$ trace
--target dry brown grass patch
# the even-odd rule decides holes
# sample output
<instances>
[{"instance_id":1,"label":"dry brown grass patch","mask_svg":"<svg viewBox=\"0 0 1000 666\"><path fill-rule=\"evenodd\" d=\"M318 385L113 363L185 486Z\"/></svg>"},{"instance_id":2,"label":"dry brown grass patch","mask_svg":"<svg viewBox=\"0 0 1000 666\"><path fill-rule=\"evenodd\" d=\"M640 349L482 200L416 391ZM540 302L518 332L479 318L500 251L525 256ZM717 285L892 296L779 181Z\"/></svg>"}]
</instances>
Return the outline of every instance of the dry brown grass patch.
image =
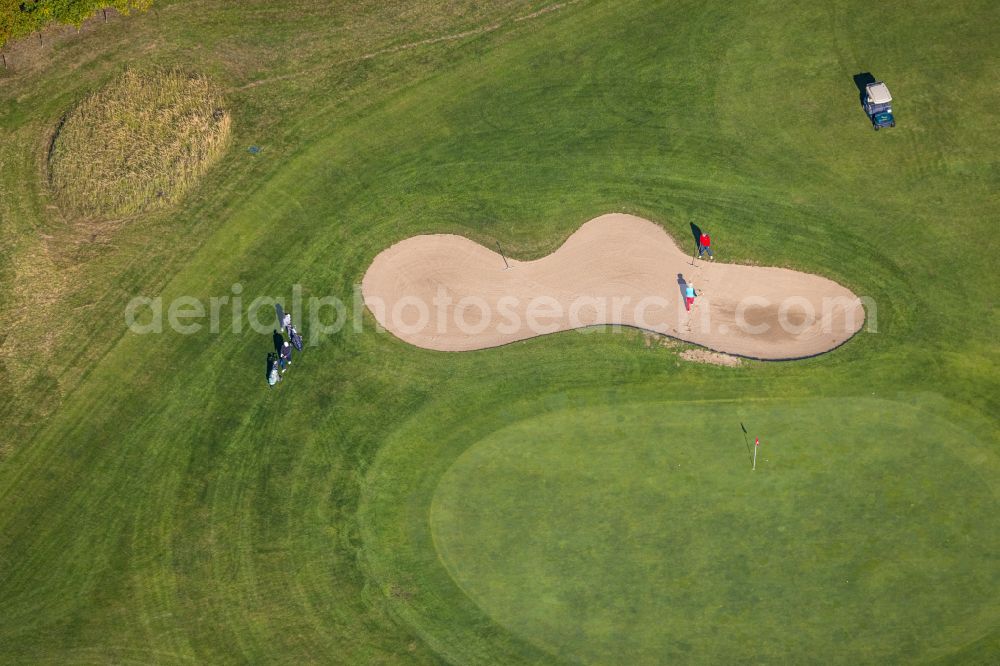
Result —
<instances>
[{"instance_id":1,"label":"dry brown grass patch","mask_svg":"<svg viewBox=\"0 0 1000 666\"><path fill-rule=\"evenodd\" d=\"M741 358L722 353L699 349L689 349L684 351L679 356L686 361L733 367L738 367L741 363Z\"/></svg>"},{"instance_id":2,"label":"dry brown grass patch","mask_svg":"<svg viewBox=\"0 0 1000 666\"><path fill-rule=\"evenodd\" d=\"M132 69L85 99L65 116L53 138L48 157L49 179L55 198L65 213L82 216L123 217L177 202L222 154L228 142L231 123L230 115L223 109L221 96L206 77L174 71L140 72Z\"/></svg>"}]
</instances>

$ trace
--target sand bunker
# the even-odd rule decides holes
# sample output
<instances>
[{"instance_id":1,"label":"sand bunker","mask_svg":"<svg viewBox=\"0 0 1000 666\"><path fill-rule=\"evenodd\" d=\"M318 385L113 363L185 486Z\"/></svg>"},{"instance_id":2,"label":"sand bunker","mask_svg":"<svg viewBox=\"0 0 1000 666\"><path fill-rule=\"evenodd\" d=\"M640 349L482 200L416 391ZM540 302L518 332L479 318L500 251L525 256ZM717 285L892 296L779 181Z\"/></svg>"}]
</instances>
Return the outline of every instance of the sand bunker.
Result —
<instances>
[{"instance_id":1,"label":"sand bunker","mask_svg":"<svg viewBox=\"0 0 1000 666\"><path fill-rule=\"evenodd\" d=\"M609 213L585 223L554 253L530 263L507 258L464 237L453 235L421 235L399 242L377 256L363 278L362 289L365 302L381 326L408 343L433 350L464 351L493 347L540 335L600 324L619 324L650 330L722 352L761 359L788 359L805 357L831 350L850 338L865 322L862 303L851 291L828 279L788 269L744 266L696 260L682 251L659 225L635 216ZM685 310L682 292L690 282L699 294L690 312Z\"/></svg>"}]
</instances>

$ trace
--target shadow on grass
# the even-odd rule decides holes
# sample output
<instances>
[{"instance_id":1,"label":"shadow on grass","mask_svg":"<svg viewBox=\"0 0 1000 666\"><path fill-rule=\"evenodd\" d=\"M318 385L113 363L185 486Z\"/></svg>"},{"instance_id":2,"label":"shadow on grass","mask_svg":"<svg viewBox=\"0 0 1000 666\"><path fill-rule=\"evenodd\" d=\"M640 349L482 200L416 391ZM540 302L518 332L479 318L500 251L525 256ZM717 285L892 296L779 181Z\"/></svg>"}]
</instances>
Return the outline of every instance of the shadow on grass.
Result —
<instances>
[{"instance_id":1,"label":"shadow on grass","mask_svg":"<svg viewBox=\"0 0 1000 666\"><path fill-rule=\"evenodd\" d=\"M741 422L740 424L744 437L746 447L748 452L748 457L752 463L753 457L753 451L749 443L748 438L748 432L744 424Z\"/></svg>"},{"instance_id":2,"label":"shadow on grass","mask_svg":"<svg viewBox=\"0 0 1000 666\"><path fill-rule=\"evenodd\" d=\"M696 252L699 248L700 238L702 234L700 227L691 221L690 226L694 241Z\"/></svg>"},{"instance_id":3,"label":"shadow on grass","mask_svg":"<svg viewBox=\"0 0 1000 666\"><path fill-rule=\"evenodd\" d=\"M853 76L853 79L859 94L859 103L863 109L866 95L866 88L868 84L874 83L878 80L869 72L861 72Z\"/></svg>"}]
</instances>

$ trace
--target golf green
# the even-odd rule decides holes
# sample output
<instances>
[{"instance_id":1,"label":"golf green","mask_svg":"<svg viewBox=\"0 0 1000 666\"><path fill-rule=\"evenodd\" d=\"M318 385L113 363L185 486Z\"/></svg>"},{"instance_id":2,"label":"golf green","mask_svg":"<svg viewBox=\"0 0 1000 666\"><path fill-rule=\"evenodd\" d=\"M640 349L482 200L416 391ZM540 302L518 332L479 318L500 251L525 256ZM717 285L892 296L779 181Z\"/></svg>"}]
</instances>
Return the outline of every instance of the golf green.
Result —
<instances>
[{"instance_id":1,"label":"golf green","mask_svg":"<svg viewBox=\"0 0 1000 666\"><path fill-rule=\"evenodd\" d=\"M831 661L901 660L914 653L945 654L975 638L996 606L990 583L996 555L989 546L993 527L980 519L1000 511L994 482L976 472L997 463L971 435L909 403L856 398L752 402L654 402L567 408L514 422L469 445L438 477L423 528L431 532L434 550L458 587L493 621L541 651L588 663L657 663L677 658L726 663L744 654L772 660L807 654L828 655ZM755 434L762 437L756 472L750 469ZM417 623L439 624L439 617L418 617ZM389 468L403 459L382 458Z\"/></svg>"}]
</instances>

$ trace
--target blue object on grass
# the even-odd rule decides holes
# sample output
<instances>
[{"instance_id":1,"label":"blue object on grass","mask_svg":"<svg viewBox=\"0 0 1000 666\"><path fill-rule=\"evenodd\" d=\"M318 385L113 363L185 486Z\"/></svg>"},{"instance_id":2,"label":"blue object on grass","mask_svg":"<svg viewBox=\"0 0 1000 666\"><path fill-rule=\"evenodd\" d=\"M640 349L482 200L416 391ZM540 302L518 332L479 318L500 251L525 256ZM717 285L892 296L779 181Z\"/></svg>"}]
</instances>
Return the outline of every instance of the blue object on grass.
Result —
<instances>
[{"instance_id":1,"label":"blue object on grass","mask_svg":"<svg viewBox=\"0 0 1000 666\"><path fill-rule=\"evenodd\" d=\"M262 150L262 148L258 146L254 145L248 148L248 152L253 155L255 155L259 154Z\"/></svg>"}]
</instances>

